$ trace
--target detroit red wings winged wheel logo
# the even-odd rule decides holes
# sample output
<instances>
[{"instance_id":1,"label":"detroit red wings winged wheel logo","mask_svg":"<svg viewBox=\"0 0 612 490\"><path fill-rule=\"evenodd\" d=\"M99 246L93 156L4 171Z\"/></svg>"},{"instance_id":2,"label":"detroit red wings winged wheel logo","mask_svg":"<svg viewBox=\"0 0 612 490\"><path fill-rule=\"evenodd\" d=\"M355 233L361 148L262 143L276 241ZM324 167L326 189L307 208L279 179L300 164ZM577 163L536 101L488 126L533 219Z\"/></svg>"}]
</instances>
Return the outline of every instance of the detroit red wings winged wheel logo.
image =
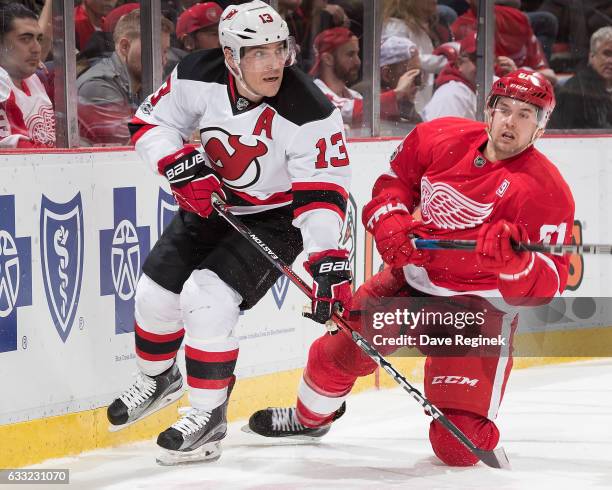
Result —
<instances>
[{"instance_id":1,"label":"detroit red wings winged wheel logo","mask_svg":"<svg viewBox=\"0 0 612 490\"><path fill-rule=\"evenodd\" d=\"M248 135L233 135L220 128L207 128L202 130L201 135L203 149L212 165L213 169L223 178L224 184L233 189L244 189L249 187L259 180L261 172L261 165L258 159L268 153L268 148L266 144L254 136Z\"/></svg>"},{"instance_id":2,"label":"detroit red wings winged wheel logo","mask_svg":"<svg viewBox=\"0 0 612 490\"><path fill-rule=\"evenodd\" d=\"M451 230L473 228L483 223L493 210L493 203L479 203L462 194L451 186L442 182L432 183L424 176L421 181L421 210L424 224L434 223L438 228Z\"/></svg>"},{"instance_id":3,"label":"detroit red wings winged wheel logo","mask_svg":"<svg viewBox=\"0 0 612 490\"><path fill-rule=\"evenodd\" d=\"M28 119L26 123L28 128L28 132L32 139L34 141L39 144L51 147L55 146L55 115L51 106L42 106L37 114L35 114Z\"/></svg>"}]
</instances>

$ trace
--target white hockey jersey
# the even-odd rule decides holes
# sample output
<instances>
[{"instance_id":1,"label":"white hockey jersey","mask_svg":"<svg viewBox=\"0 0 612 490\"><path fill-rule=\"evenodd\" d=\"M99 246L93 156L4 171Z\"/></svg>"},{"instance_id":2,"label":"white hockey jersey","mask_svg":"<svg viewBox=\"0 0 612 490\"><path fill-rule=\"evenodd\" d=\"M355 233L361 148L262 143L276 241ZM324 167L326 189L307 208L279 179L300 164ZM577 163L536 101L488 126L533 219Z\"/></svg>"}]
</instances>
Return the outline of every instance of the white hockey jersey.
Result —
<instances>
[{"instance_id":1,"label":"white hockey jersey","mask_svg":"<svg viewBox=\"0 0 612 490\"><path fill-rule=\"evenodd\" d=\"M25 147L55 147L55 116L52 104L40 80L35 74L23 80L19 87L15 85L9 75L4 69L0 67L0 147L8 148Z\"/></svg>"},{"instance_id":2,"label":"white hockey jersey","mask_svg":"<svg viewBox=\"0 0 612 490\"><path fill-rule=\"evenodd\" d=\"M224 188L233 212L237 214L254 213L283 206L293 206L294 226L301 228L306 253L337 248L347 203L350 169L341 114L304 74L294 67L285 68L282 85L277 95L255 104L240 96L236 89L236 82L225 67L221 49L195 52L182 60L165 83L140 106L129 126L137 153L157 171L158 160L181 148L197 127L201 133L201 147L207 164L222 177Z\"/></svg>"}]
</instances>

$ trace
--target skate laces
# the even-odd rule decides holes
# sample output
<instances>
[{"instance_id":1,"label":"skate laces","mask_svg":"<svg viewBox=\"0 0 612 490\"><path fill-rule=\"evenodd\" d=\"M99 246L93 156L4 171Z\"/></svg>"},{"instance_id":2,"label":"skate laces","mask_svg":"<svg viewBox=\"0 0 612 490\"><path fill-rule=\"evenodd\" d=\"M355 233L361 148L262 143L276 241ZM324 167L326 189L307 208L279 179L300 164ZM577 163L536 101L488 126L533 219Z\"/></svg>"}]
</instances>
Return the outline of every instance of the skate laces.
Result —
<instances>
[{"instance_id":1,"label":"skate laces","mask_svg":"<svg viewBox=\"0 0 612 490\"><path fill-rule=\"evenodd\" d=\"M294 406L290 408L272 408L272 429L276 431L291 431L291 432L304 430L306 427L299 422L296 415Z\"/></svg>"},{"instance_id":2,"label":"skate laces","mask_svg":"<svg viewBox=\"0 0 612 490\"><path fill-rule=\"evenodd\" d=\"M211 417L211 411L205 411L200 409L189 407L179 408L179 413L184 414L182 418L177 421L177 422L171 426L185 435L191 434L199 430L207 424Z\"/></svg>"},{"instance_id":3,"label":"skate laces","mask_svg":"<svg viewBox=\"0 0 612 490\"><path fill-rule=\"evenodd\" d=\"M129 411L141 404L154 394L156 387L156 383L155 379L146 375L139 373L134 384L120 396L120 400L125 404Z\"/></svg>"}]
</instances>

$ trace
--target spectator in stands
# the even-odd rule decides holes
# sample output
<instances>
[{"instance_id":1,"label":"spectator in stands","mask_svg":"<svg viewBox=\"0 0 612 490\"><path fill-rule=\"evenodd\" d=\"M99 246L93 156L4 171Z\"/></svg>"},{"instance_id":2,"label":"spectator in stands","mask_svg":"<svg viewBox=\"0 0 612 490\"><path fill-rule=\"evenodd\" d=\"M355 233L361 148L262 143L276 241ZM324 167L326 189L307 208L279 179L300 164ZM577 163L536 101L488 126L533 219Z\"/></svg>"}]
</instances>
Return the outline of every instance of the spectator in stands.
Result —
<instances>
[{"instance_id":1,"label":"spectator in stands","mask_svg":"<svg viewBox=\"0 0 612 490\"><path fill-rule=\"evenodd\" d=\"M203 2L195 5L184 11L179 17L176 26L176 35L183 49L188 52L204 49L212 49L220 47L218 31L219 20L222 12L221 8L216 2Z\"/></svg>"},{"instance_id":2,"label":"spectator in stands","mask_svg":"<svg viewBox=\"0 0 612 490\"><path fill-rule=\"evenodd\" d=\"M123 145L128 143L129 135L127 124L144 98L141 89L142 74L140 28L140 10L134 10L120 18L116 25L113 35L115 43L115 51L110 57L100 61L77 79L79 122L82 144L92 144ZM166 57L174 27L168 19L162 17L161 34L162 63L166 64Z\"/></svg>"},{"instance_id":3,"label":"spectator in stands","mask_svg":"<svg viewBox=\"0 0 612 490\"><path fill-rule=\"evenodd\" d=\"M161 0L162 15L170 20L175 25L176 25L178 18L182 13L200 2L200 0ZM240 4L251 0L215 0L222 10L231 4Z\"/></svg>"},{"instance_id":4,"label":"spectator in stands","mask_svg":"<svg viewBox=\"0 0 612 490\"><path fill-rule=\"evenodd\" d=\"M103 17L110 13L115 7L118 0L82 0L81 4L75 7L74 13L76 45L77 50L84 49L93 33L102 29L102 25Z\"/></svg>"},{"instance_id":5,"label":"spectator in stands","mask_svg":"<svg viewBox=\"0 0 612 490\"><path fill-rule=\"evenodd\" d=\"M422 112L422 117L426 121L441 117L450 116L461 117L476 120L476 94L476 33L471 33L461 41L459 55L442 70L436 79L435 84L436 89L431 99Z\"/></svg>"},{"instance_id":6,"label":"spectator in stands","mask_svg":"<svg viewBox=\"0 0 612 490\"><path fill-rule=\"evenodd\" d=\"M351 127L360 127L363 121L363 98L360 93L348 87L358 80L361 61L359 54L359 46L357 37L349 30L343 27L335 27L321 32L315 39L314 47L316 54L315 63L309 73L315 78L314 82L334 105L339 108L346 126ZM381 106L386 107L385 112L398 112L397 105L393 91L381 96ZM395 109L388 109L389 105L395 104Z\"/></svg>"},{"instance_id":7,"label":"spectator in stands","mask_svg":"<svg viewBox=\"0 0 612 490\"><path fill-rule=\"evenodd\" d=\"M35 73L41 61L43 34L35 13L22 5L14 3L0 7L0 147L18 148L51 147L55 146L55 121L53 107L40 80Z\"/></svg>"},{"instance_id":8,"label":"spectator in stands","mask_svg":"<svg viewBox=\"0 0 612 490\"><path fill-rule=\"evenodd\" d=\"M523 6L532 11L552 13L558 21L557 52L555 61L563 71L572 71L576 65L584 62L589 52L589 39L597 29L612 24L612 2L608 0L524 0Z\"/></svg>"},{"instance_id":9,"label":"spectator in stands","mask_svg":"<svg viewBox=\"0 0 612 490\"><path fill-rule=\"evenodd\" d=\"M495 56L506 56L512 59L518 68L530 68L539 72L549 80L553 85L558 82L554 71L549 66L541 46L533 31L525 14L516 8L503 5L494 5L496 27L495 38ZM458 18L452 27L456 39L461 41L468 33L477 31L477 21L476 17L477 1L471 0L471 8Z\"/></svg>"},{"instance_id":10,"label":"spectator in stands","mask_svg":"<svg viewBox=\"0 0 612 490\"><path fill-rule=\"evenodd\" d=\"M514 7L523 11L527 16L533 31L541 45L547 61L550 63L552 54L552 46L556 40L559 28L559 23L557 17L553 14L549 12L532 9L528 11L525 6L529 7L529 1L515 0L496 0L497 4Z\"/></svg>"},{"instance_id":11,"label":"spectator in stands","mask_svg":"<svg viewBox=\"0 0 612 490\"><path fill-rule=\"evenodd\" d=\"M551 118L550 127L555 128L571 129L594 128L612 128L612 25L598 29L592 36L590 42L590 49L588 65L578 70L575 76L566 81L557 93L557 108Z\"/></svg>"},{"instance_id":12,"label":"spectator in stands","mask_svg":"<svg viewBox=\"0 0 612 490\"><path fill-rule=\"evenodd\" d=\"M435 82L436 89L431 100L424 109L421 116L426 121L441 117L461 117L475 120L477 108L476 85L477 60L476 55L476 33L472 32L462 39L457 58L449 62L447 66L441 71ZM517 69L513 61L507 57L496 57L495 72L503 76Z\"/></svg>"},{"instance_id":13,"label":"spectator in stands","mask_svg":"<svg viewBox=\"0 0 612 490\"><path fill-rule=\"evenodd\" d=\"M350 20L344 11L340 6L333 4L329 4L328 0L302 0L300 9L295 11L295 15L302 17L296 20L302 23L302 27L301 31L295 33L295 39L300 48L298 59L298 65L307 72L311 69L315 61L316 53L313 51L314 41L317 35L323 31L335 27L343 27L348 28L350 24ZM294 22L290 19L287 21L289 26Z\"/></svg>"},{"instance_id":14,"label":"spectator in stands","mask_svg":"<svg viewBox=\"0 0 612 490\"><path fill-rule=\"evenodd\" d=\"M420 112L432 96L434 75L440 72L448 62L443 53L435 54L433 49L448 39L440 39L438 32L437 7L435 0L383 0L383 26L382 39L392 36L408 37L418 48L422 69L423 87L417 94L415 100L416 109Z\"/></svg>"},{"instance_id":15,"label":"spectator in stands","mask_svg":"<svg viewBox=\"0 0 612 490\"><path fill-rule=\"evenodd\" d=\"M314 48L316 55L315 62L309 73L315 78L314 82L335 106L340 108L345 125L359 125L363 116L363 103L361 94L347 87L357 81L361 64L361 60L359 56L359 46L357 37L349 30L343 27L337 27L322 31L315 39Z\"/></svg>"},{"instance_id":16,"label":"spectator in stands","mask_svg":"<svg viewBox=\"0 0 612 490\"><path fill-rule=\"evenodd\" d=\"M382 119L386 120L407 122L413 124L421 122L421 118L417 112L414 105L415 97L422 83L421 66L418 50L415 44L407 38L392 36L382 41L380 56L381 105L380 110Z\"/></svg>"},{"instance_id":17,"label":"spectator in stands","mask_svg":"<svg viewBox=\"0 0 612 490\"><path fill-rule=\"evenodd\" d=\"M133 10L139 9L140 5L138 2L132 2L121 5L115 8L102 19L101 30L96 30L90 37L86 45L81 49L77 55L77 76L78 76L92 66L102 58L110 57L114 51L115 45L113 38L113 32L119 19Z\"/></svg>"}]
</instances>

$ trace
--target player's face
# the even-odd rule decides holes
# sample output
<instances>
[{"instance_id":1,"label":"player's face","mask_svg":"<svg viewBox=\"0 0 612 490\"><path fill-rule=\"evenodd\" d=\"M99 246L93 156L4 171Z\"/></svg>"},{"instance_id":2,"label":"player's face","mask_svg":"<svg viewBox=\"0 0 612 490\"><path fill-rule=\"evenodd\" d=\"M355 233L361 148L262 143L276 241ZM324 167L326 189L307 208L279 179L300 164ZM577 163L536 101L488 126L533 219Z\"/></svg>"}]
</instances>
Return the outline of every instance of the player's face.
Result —
<instances>
[{"instance_id":1,"label":"player's face","mask_svg":"<svg viewBox=\"0 0 612 490\"><path fill-rule=\"evenodd\" d=\"M252 91L263 96L272 97L278 93L282 81L284 68L289 56L285 41L258 46L245 48L244 54L241 58L240 65L241 71L245 82Z\"/></svg>"},{"instance_id":2,"label":"player's face","mask_svg":"<svg viewBox=\"0 0 612 490\"><path fill-rule=\"evenodd\" d=\"M530 104L507 97L500 97L491 113L489 132L490 134L490 142L493 146L497 160L509 158L521 152L531 143L534 136L539 137L543 130L538 128L538 115L537 108Z\"/></svg>"},{"instance_id":3,"label":"player's face","mask_svg":"<svg viewBox=\"0 0 612 490\"><path fill-rule=\"evenodd\" d=\"M6 70L13 80L21 80L29 77L34 74L40 64L42 51L41 47L42 37L41 29L35 19L27 18L14 18L12 26L14 28L5 34L0 45L0 65Z\"/></svg>"},{"instance_id":4,"label":"player's face","mask_svg":"<svg viewBox=\"0 0 612 490\"><path fill-rule=\"evenodd\" d=\"M353 37L350 41L338 47L333 53L334 65L334 73L336 77L347 85L351 85L358 80L361 63L359 55L359 46L357 37Z\"/></svg>"}]
</instances>

